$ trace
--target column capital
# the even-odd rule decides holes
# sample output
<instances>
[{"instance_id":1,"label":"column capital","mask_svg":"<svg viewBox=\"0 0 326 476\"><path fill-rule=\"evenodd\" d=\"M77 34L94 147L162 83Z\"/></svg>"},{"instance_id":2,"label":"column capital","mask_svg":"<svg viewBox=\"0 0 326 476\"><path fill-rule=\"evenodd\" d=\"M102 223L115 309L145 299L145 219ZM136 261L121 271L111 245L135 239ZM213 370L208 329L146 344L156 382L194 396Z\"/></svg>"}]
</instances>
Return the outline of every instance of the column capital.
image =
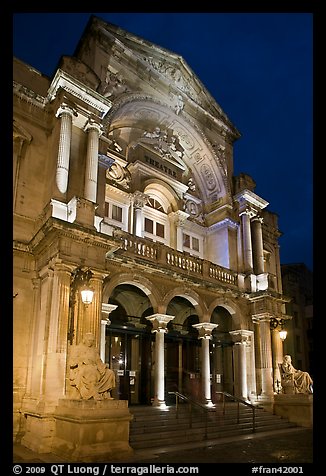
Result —
<instances>
[{"instance_id":1,"label":"column capital","mask_svg":"<svg viewBox=\"0 0 326 476\"><path fill-rule=\"evenodd\" d=\"M167 324L172 320L176 317L175 316L157 313L150 316L146 317L147 320L151 321L153 326L152 333L155 332L159 332L163 333L167 332Z\"/></svg>"},{"instance_id":2,"label":"column capital","mask_svg":"<svg viewBox=\"0 0 326 476\"><path fill-rule=\"evenodd\" d=\"M146 204L149 197L148 195L144 193L139 191L135 191L131 196L130 198L135 208L141 208Z\"/></svg>"},{"instance_id":3,"label":"column capital","mask_svg":"<svg viewBox=\"0 0 326 476\"><path fill-rule=\"evenodd\" d=\"M76 117L78 116L77 111L71 106L66 103L63 102L59 107L56 112L55 116L58 118L59 116L60 118L63 113L70 115L71 117L75 116Z\"/></svg>"},{"instance_id":4,"label":"column capital","mask_svg":"<svg viewBox=\"0 0 326 476\"><path fill-rule=\"evenodd\" d=\"M253 335L253 331L251 331L239 329L240 330L230 331L229 333L231 336L234 343L235 344L245 344L249 346L250 344L251 339Z\"/></svg>"},{"instance_id":5,"label":"column capital","mask_svg":"<svg viewBox=\"0 0 326 476\"><path fill-rule=\"evenodd\" d=\"M262 217L258 215L257 215L252 218L252 222L260 222L262 224L264 221L263 217Z\"/></svg>"},{"instance_id":6,"label":"column capital","mask_svg":"<svg viewBox=\"0 0 326 476\"><path fill-rule=\"evenodd\" d=\"M103 324L110 325L111 323L111 322L108 316L109 316L110 313L115 310L118 306L116 305L106 303L102 303L101 314L101 323Z\"/></svg>"},{"instance_id":7,"label":"column capital","mask_svg":"<svg viewBox=\"0 0 326 476\"><path fill-rule=\"evenodd\" d=\"M96 130L98 132L99 136L103 133L103 127L99 122L92 118L89 118L87 122L84 127L84 131L87 132L92 130Z\"/></svg>"},{"instance_id":8,"label":"column capital","mask_svg":"<svg viewBox=\"0 0 326 476\"><path fill-rule=\"evenodd\" d=\"M258 323L267 322L269 323L271 319L275 317L274 314L267 312L262 312L264 313L254 314L252 316L252 320L254 323Z\"/></svg>"},{"instance_id":9,"label":"column capital","mask_svg":"<svg viewBox=\"0 0 326 476\"><path fill-rule=\"evenodd\" d=\"M198 329L199 335L199 339L211 339L212 337L212 331L219 326L217 325L219 324L214 324L209 322L205 322L203 323L194 324L191 326L197 329Z\"/></svg>"},{"instance_id":10,"label":"column capital","mask_svg":"<svg viewBox=\"0 0 326 476\"><path fill-rule=\"evenodd\" d=\"M248 219L252 219L256 216L257 212L257 211L250 207L248 207L239 213L240 218L242 215L246 215L250 218Z\"/></svg>"},{"instance_id":11,"label":"column capital","mask_svg":"<svg viewBox=\"0 0 326 476\"><path fill-rule=\"evenodd\" d=\"M169 218L171 218L175 224L176 226L183 227L189 216L190 216L189 213L187 213L181 210L177 210L176 212L173 212L169 214Z\"/></svg>"}]
</instances>

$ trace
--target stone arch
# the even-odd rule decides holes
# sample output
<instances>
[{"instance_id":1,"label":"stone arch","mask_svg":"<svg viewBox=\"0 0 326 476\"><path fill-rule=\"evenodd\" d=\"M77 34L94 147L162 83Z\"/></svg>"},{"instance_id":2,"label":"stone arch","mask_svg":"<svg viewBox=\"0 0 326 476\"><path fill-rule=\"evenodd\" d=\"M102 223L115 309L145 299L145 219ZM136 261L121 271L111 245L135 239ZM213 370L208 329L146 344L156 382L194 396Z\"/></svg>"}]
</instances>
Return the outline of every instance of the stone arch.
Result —
<instances>
[{"instance_id":1,"label":"stone arch","mask_svg":"<svg viewBox=\"0 0 326 476\"><path fill-rule=\"evenodd\" d=\"M237 304L231 299L222 297L218 297L210 304L208 312L211 317L216 307L221 307L225 309L230 313L232 320L232 329L240 329L243 321L242 316L243 316L243 312L238 304Z\"/></svg>"},{"instance_id":2,"label":"stone arch","mask_svg":"<svg viewBox=\"0 0 326 476\"><path fill-rule=\"evenodd\" d=\"M143 189L144 193L154 197L158 199L162 204L164 208L166 213L168 213L171 211L177 211L179 207L178 204L178 198L176 193L169 184L165 183L161 180L157 179L150 179L145 182L144 191Z\"/></svg>"},{"instance_id":3,"label":"stone arch","mask_svg":"<svg viewBox=\"0 0 326 476\"><path fill-rule=\"evenodd\" d=\"M206 309L206 305L203 301L199 294L193 290L185 286L181 286L172 290L165 294L162 301L162 307L166 310L170 302L176 297L182 297L190 302L194 307L197 313L200 323L203 319L205 314Z\"/></svg>"},{"instance_id":4,"label":"stone arch","mask_svg":"<svg viewBox=\"0 0 326 476\"><path fill-rule=\"evenodd\" d=\"M217 156L210 141L186 113L178 115L166 104L152 97L134 94L121 99L115 103L109 115L110 124L106 133L122 148L124 154L131 143L136 143L146 131L152 131L157 126L164 130L172 131L174 136L178 138L179 143L183 150L182 160L185 166L185 175L188 179L191 174L198 187L204 203L210 204L227 197L230 193L228 186L226 160Z\"/></svg>"},{"instance_id":5,"label":"stone arch","mask_svg":"<svg viewBox=\"0 0 326 476\"><path fill-rule=\"evenodd\" d=\"M159 292L153 284L148 279L141 275L137 273L117 273L110 278L104 285L103 290L103 302L108 302L109 299L114 289L118 286L122 284L128 284L136 287L140 289L148 298L153 308L153 309L157 310L161 299Z\"/></svg>"}]
</instances>

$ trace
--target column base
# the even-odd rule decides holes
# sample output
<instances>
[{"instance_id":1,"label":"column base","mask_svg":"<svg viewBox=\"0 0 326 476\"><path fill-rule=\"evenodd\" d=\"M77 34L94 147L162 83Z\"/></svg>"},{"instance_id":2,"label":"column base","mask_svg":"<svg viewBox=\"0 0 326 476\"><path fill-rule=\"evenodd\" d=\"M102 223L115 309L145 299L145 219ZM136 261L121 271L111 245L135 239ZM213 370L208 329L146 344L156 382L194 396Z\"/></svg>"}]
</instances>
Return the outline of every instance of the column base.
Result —
<instances>
[{"instance_id":1,"label":"column base","mask_svg":"<svg viewBox=\"0 0 326 476\"><path fill-rule=\"evenodd\" d=\"M154 398L153 403L152 401L152 406L158 407L163 409L167 407L167 404L166 406L165 400L161 400L157 399Z\"/></svg>"}]
</instances>

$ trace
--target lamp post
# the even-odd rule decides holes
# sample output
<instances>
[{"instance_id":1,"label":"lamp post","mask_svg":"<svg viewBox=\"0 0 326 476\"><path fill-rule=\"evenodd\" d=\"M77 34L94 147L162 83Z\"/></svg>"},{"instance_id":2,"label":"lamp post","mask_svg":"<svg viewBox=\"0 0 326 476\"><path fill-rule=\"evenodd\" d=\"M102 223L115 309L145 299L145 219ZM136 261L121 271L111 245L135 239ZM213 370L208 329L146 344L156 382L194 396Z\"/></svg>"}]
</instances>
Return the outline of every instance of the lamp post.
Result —
<instances>
[{"instance_id":1,"label":"lamp post","mask_svg":"<svg viewBox=\"0 0 326 476\"><path fill-rule=\"evenodd\" d=\"M75 306L77 299L78 292L80 292L82 301L86 306L90 304L93 299L94 291L89 283L93 275L92 271L89 268L83 269L81 267L77 267L73 272L71 278L70 295L69 300L70 316L68 334L68 339L71 345L73 342L75 330L74 327L74 314Z\"/></svg>"}]
</instances>

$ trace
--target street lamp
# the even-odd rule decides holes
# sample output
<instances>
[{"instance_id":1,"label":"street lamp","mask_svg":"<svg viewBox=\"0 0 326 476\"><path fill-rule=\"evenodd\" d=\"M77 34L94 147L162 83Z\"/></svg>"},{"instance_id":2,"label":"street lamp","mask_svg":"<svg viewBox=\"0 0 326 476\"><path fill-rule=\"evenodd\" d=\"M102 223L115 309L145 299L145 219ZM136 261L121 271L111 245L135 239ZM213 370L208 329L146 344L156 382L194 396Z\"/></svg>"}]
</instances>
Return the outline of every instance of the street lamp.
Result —
<instances>
[{"instance_id":1,"label":"street lamp","mask_svg":"<svg viewBox=\"0 0 326 476\"><path fill-rule=\"evenodd\" d=\"M86 305L86 306L92 303L94 292L93 288L89 284L91 277L92 279L93 274L89 268L83 270L80 266L73 271L71 277L71 281L69 302L70 312L70 317L68 333L68 339L71 345L74 337L74 312L75 306L77 299L78 292L80 292L81 296L82 303Z\"/></svg>"},{"instance_id":2,"label":"street lamp","mask_svg":"<svg viewBox=\"0 0 326 476\"><path fill-rule=\"evenodd\" d=\"M280 327L279 334L281 340L283 341L286 339L287 335L287 331L285 330L284 329L285 320L283 319L281 319L271 318L270 323L270 328L273 330L278 328L279 327Z\"/></svg>"}]
</instances>

